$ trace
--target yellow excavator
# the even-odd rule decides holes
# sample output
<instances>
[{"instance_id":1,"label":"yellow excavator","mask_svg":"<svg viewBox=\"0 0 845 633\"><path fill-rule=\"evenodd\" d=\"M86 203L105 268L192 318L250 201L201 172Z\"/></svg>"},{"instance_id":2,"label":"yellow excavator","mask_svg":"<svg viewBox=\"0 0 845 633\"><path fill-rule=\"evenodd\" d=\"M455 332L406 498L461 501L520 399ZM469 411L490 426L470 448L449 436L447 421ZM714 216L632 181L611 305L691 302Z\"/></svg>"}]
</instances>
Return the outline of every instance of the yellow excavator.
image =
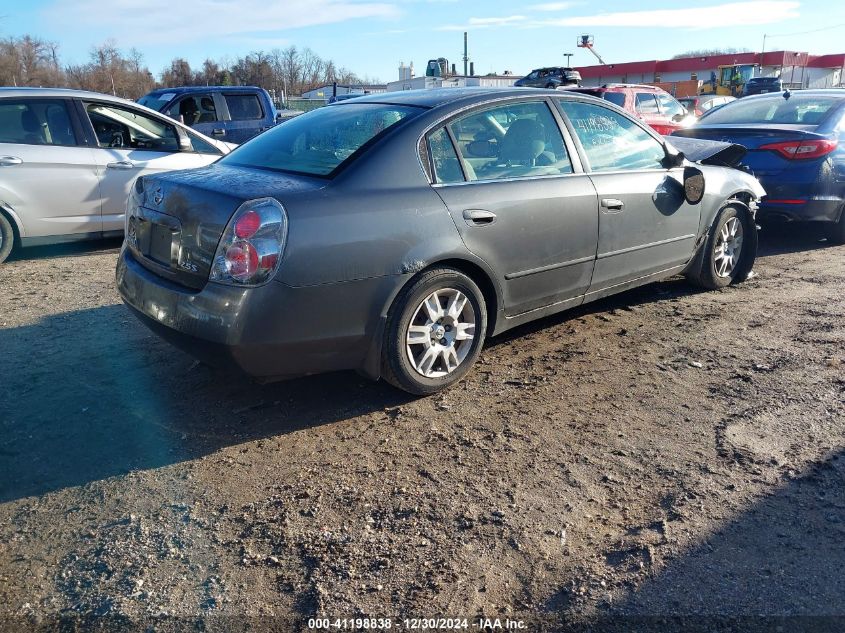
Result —
<instances>
[{"instance_id":1,"label":"yellow excavator","mask_svg":"<svg viewBox=\"0 0 845 633\"><path fill-rule=\"evenodd\" d=\"M703 94L713 94L738 97L741 96L744 86L748 80L755 76L759 67L759 64L735 64L731 65L719 65L716 73L711 73L710 79L703 81L701 92Z\"/></svg>"}]
</instances>

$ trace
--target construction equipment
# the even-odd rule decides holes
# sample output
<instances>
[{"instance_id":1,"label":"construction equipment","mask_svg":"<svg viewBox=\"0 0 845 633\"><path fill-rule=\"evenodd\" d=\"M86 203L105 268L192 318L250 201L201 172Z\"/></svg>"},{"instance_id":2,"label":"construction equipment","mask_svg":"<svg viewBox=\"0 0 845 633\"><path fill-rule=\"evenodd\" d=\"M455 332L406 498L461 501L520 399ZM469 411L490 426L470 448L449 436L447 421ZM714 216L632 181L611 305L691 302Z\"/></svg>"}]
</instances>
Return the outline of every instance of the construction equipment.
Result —
<instances>
[{"instance_id":1,"label":"construction equipment","mask_svg":"<svg viewBox=\"0 0 845 633\"><path fill-rule=\"evenodd\" d=\"M594 49L594 36L585 34L579 37L576 44L579 48L583 48L589 50L598 60L601 64L605 65L606 63L598 53Z\"/></svg>"},{"instance_id":2,"label":"construction equipment","mask_svg":"<svg viewBox=\"0 0 845 633\"><path fill-rule=\"evenodd\" d=\"M703 81L701 94L713 94L737 97L741 96L745 84L756 75L759 64L743 64L721 65L717 67L717 71L711 74L711 79Z\"/></svg>"}]
</instances>

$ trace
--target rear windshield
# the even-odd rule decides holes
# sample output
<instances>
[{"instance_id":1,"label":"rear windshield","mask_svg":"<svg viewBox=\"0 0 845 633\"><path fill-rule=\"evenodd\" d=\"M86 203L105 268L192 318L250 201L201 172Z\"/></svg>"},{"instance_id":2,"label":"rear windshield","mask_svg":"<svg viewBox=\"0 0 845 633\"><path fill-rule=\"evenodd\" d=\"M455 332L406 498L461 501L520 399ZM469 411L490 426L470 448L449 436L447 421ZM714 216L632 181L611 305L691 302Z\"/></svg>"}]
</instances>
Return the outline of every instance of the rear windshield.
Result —
<instances>
[{"instance_id":1,"label":"rear windshield","mask_svg":"<svg viewBox=\"0 0 845 633\"><path fill-rule=\"evenodd\" d=\"M770 98L747 98L734 101L710 112L700 120L708 124L746 124L759 123L817 125L825 118L829 110L844 102L841 98L827 97L815 95L802 95L793 93L789 99L785 99L781 94Z\"/></svg>"},{"instance_id":2,"label":"rear windshield","mask_svg":"<svg viewBox=\"0 0 845 633\"><path fill-rule=\"evenodd\" d=\"M342 104L327 106L299 116L275 127L236 149L219 162L226 164L319 176L330 176L341 164L350 159L366 144L390 128L421 113L423 108L387 104L357 103L351 100Z\"/></svg>"}]
</instances>

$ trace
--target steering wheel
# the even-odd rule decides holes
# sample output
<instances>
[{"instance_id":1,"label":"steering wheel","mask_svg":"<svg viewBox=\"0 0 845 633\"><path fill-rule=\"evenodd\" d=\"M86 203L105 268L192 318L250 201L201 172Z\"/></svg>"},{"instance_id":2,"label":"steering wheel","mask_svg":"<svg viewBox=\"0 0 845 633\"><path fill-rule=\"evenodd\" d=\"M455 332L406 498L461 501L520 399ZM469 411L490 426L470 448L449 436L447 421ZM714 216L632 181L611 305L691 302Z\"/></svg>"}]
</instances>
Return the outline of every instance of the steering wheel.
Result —
<instances>
[{"instance_id":1,"label":"steering wheel","mask_svg":"<svg viewBox=\"0 0 845 633\"><path fill-rule=\"evenodd\" d=\"M109 147L116 148L122 148L124 145L124 141L122 133L118 132L114 132L112 136L111 142L109 143Z\"/></svg>"}]
</instances>

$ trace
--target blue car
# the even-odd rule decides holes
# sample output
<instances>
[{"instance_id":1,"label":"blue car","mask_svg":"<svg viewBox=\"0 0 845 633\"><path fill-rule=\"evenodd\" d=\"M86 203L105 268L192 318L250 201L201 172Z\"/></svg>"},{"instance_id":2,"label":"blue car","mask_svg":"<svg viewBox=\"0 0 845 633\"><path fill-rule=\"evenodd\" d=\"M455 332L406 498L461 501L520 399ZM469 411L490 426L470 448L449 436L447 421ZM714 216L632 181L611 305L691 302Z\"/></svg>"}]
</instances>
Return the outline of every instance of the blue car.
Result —
<instances>
[{"instance_id":1,"label":"blue car","mask_svg":"<svg viewBox=\"0 0 845 633\"><path fill-rule=\"evenodd\" d=\"M829 240L840 244L845 243L845 89L826 89L776 93L743 98L704 115L694 127L676 131L673 135L731 142L745 146L748 151L741 164L752 172L760 181L768 194L762 199L758 215L759 221L807 221L824 223Z\"/></svg>"}]
</instances>

